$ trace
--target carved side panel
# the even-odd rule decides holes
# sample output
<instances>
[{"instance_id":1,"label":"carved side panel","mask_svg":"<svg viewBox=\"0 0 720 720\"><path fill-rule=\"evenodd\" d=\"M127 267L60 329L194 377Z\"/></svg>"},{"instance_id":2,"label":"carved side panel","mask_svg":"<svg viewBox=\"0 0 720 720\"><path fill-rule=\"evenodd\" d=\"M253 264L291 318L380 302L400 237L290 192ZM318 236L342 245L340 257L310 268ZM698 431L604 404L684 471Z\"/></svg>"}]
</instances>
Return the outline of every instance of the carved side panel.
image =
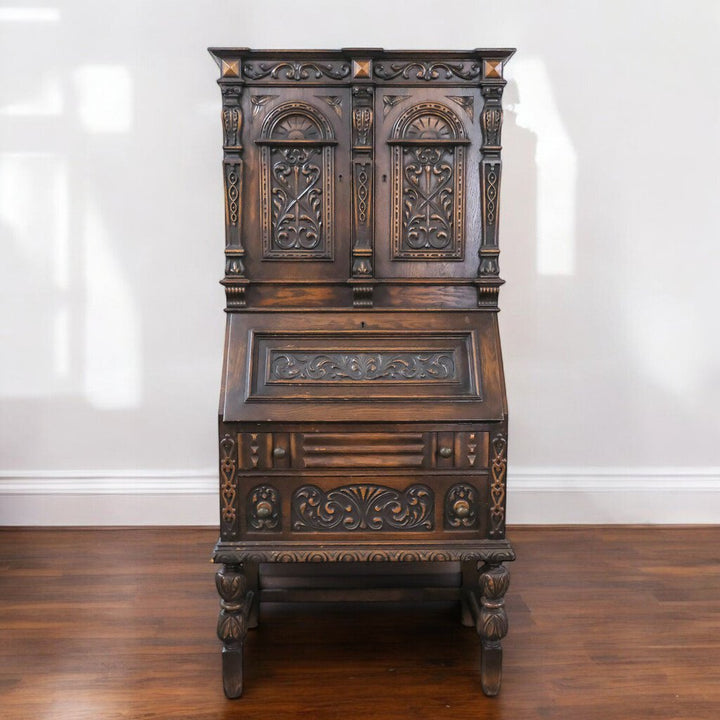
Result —
<instances>
[{"instance_id":1,"label":"carved side panel","mask_svg":"<svg viewBox=\"0 0 720 720\"><path fill-rule=\"evenodd\" d=\"M507 440L504 434L498 433L493 438L491 444L492 450L490 500L490 526L489 535L493 538L502 538L505 534L505 510L506 488L507 454Z\"/></svg>"},{"instance_id":2,"label":"carved side panel","mask_svg":"<svg viewBox=\"0 0 720 720\"><path fill-rule=\"evenodd\" d=\"M313 485L304 486L296 490L292 498L292 530L302 532L403 531L428 531L434 529L434 492L428 487L420 484L412 485L402 492L385 486L363 483L344 486L327 491Z\"/></svg>"},{"instance_id":3,"label":"carved side panel","mask_svg":"<svg viewBox=\"0 0 720 720\"><path fill-rule=\"evenodd\" d=\"M464 256L465 180L465 145L469 143L464 126L456 114L441 103L427 102L410 107L395 123L388 143L392 146L391 173L392 210L391 219L392 259L409 260L462 260Z\"/></svg>"},{"instance_id":4,"label":"carved side panel","mask_svg":"<svg viewBox=\"0 0 720 720\"><path fill-rule=\"evenodd\" d=\"M334 149L335 141L331 127L326 118L315 107L303 102L289 102L278 106L268 113L257 144L261 146L261 218L263 242L263 259L298 260L333 260L334 178Z\"/></svg>"},{"instance_id":5,"label":"carved side panel","mask_svg":"<svg viewBox=\"0 0 720 720\"><path fill-rule=\"evenodd\" d=\"M221 529L224 537L234 537L238 532L237 495L237 448L235 440L232 435L227 433L222 436L219 443L220 457L220 492L221 514Z\"/></svg>"}]
</instances>

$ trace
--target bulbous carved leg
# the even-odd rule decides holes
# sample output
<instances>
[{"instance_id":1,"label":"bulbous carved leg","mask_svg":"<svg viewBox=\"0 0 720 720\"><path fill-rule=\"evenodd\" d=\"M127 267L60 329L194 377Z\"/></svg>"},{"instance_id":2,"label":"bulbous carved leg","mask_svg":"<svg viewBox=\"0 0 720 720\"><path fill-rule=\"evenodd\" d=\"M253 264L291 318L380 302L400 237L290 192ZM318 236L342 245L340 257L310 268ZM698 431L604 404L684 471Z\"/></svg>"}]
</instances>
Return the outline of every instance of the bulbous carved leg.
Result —
<instances>
[{"instance_id":1,"label":"bulbous carved leg","mask_svg":"<svg viewBox=\"0 0 720 720\"><path fill-rule=\"evenodd\" d=\"M508 632L508 619L504 604L504 596L509 586L509 571L502 565L487 565L480 567L480 607L476 625L482 643L481 680L483 691L488 696L496 696L500 689L502 674L502 649L501 640Z\"/></svg>"},{"instance_id":2,"label":"bulbous carved leg","mask_svg":"<svg viewBox=\"0 0 720 720\"><path fill-rule=\"evenodd\" d=\"M253 592L248 592L247 582L242 565L226 564L216 574L216 584L220 599L220 610L217 627L217 635L223 643L223 682L225 694L229 699L241 696L243 688L243 644L247 632L249 609L252 602Z\"/></svg>"}]
</instances>

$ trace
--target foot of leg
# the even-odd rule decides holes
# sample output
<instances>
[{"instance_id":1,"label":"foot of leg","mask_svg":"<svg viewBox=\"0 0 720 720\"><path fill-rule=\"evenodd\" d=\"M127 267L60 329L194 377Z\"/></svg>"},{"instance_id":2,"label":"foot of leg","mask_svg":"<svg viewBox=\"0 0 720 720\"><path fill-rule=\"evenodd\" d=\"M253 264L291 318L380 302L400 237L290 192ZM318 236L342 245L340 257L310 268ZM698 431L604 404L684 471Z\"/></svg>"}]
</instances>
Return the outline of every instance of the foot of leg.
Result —
<instances>
[{"instance_id":1,"label":"foot of leg","mask_svg":"<svg viewBox=\"0 0 720 720\"><path fill-rule=\"evenodd\" d=\"M217 632L219 638L223 643L223 684L225 693L228 698L237 698L242 694L243 682L243 643L247 632L249 608L252 602L252 593L247 591L247 582L242 565L226 564L216 573L216 584L220 598L220 611L218 619Z\"/></svg>"},{"instance_id":2,"label":"foot of leg","mask_svg":"<svg viewBox=\"0 0 720 720\"><path fill-rule=\"evenodd\" d=\"M509 573L502 564L488 565L480 567L480 610L476 624L482 643L481 680L484 694L491 696L497 695L500 689L502 674L502 651L501 640L508 632L508 620L504 605L504 597L509 585Z\"/></svg>"}]
</instances>

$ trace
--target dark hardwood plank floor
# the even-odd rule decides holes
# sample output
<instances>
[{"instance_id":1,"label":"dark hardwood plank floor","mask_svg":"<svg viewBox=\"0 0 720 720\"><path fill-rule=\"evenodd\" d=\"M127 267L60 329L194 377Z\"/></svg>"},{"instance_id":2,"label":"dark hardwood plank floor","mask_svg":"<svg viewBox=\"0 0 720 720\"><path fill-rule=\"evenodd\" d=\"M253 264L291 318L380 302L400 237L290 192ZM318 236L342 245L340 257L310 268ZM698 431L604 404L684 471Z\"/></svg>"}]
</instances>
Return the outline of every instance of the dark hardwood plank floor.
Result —
<instances>
[{"instance_id":1,"label":"dark hardwood plank floor","mask_svg":"<svg viewBox=\"0 0 720 720\"><path fill-rule=\"evenodd\" d=\"M478 670L479 640L474 631L459 625L457 608L447 603L396 606L391 604L269 604L263 609L261 626L248 637L245 697L236 701L225 701L221 690L220 646L214 635L217 605L209 554L216 533L206 529L52 530L0 530L0 716L3 720L151 718L265 718L357 719L364 718L560 718L567 720L602 718L720 719L720 527L670 528L520 528L509 531L518 553L507 598L511 631L505 640L504 681L500 696L493 699L481 695Z\"/></svg>"}]
</instances>

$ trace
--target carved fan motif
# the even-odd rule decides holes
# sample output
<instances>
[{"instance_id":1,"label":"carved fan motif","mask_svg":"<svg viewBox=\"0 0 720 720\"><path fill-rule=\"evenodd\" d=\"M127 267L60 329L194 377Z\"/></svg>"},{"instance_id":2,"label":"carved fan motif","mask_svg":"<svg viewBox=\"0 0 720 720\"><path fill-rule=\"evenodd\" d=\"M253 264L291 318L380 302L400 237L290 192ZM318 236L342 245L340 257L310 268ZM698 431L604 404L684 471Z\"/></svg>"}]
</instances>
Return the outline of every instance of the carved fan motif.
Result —
<instances>
[{"instance_id":1,"label":"carved fan motif","mask_svg":"<svg viewBox=\"0 0 720 720\"><path fill-rule=\"evenodd\" d=\"M320 138L321 134L317 125L306 116L298 114L294 114L286 117L275 126L273 130L273 139L284 140L316 140Z\"/></svg>"}]
</instances>

